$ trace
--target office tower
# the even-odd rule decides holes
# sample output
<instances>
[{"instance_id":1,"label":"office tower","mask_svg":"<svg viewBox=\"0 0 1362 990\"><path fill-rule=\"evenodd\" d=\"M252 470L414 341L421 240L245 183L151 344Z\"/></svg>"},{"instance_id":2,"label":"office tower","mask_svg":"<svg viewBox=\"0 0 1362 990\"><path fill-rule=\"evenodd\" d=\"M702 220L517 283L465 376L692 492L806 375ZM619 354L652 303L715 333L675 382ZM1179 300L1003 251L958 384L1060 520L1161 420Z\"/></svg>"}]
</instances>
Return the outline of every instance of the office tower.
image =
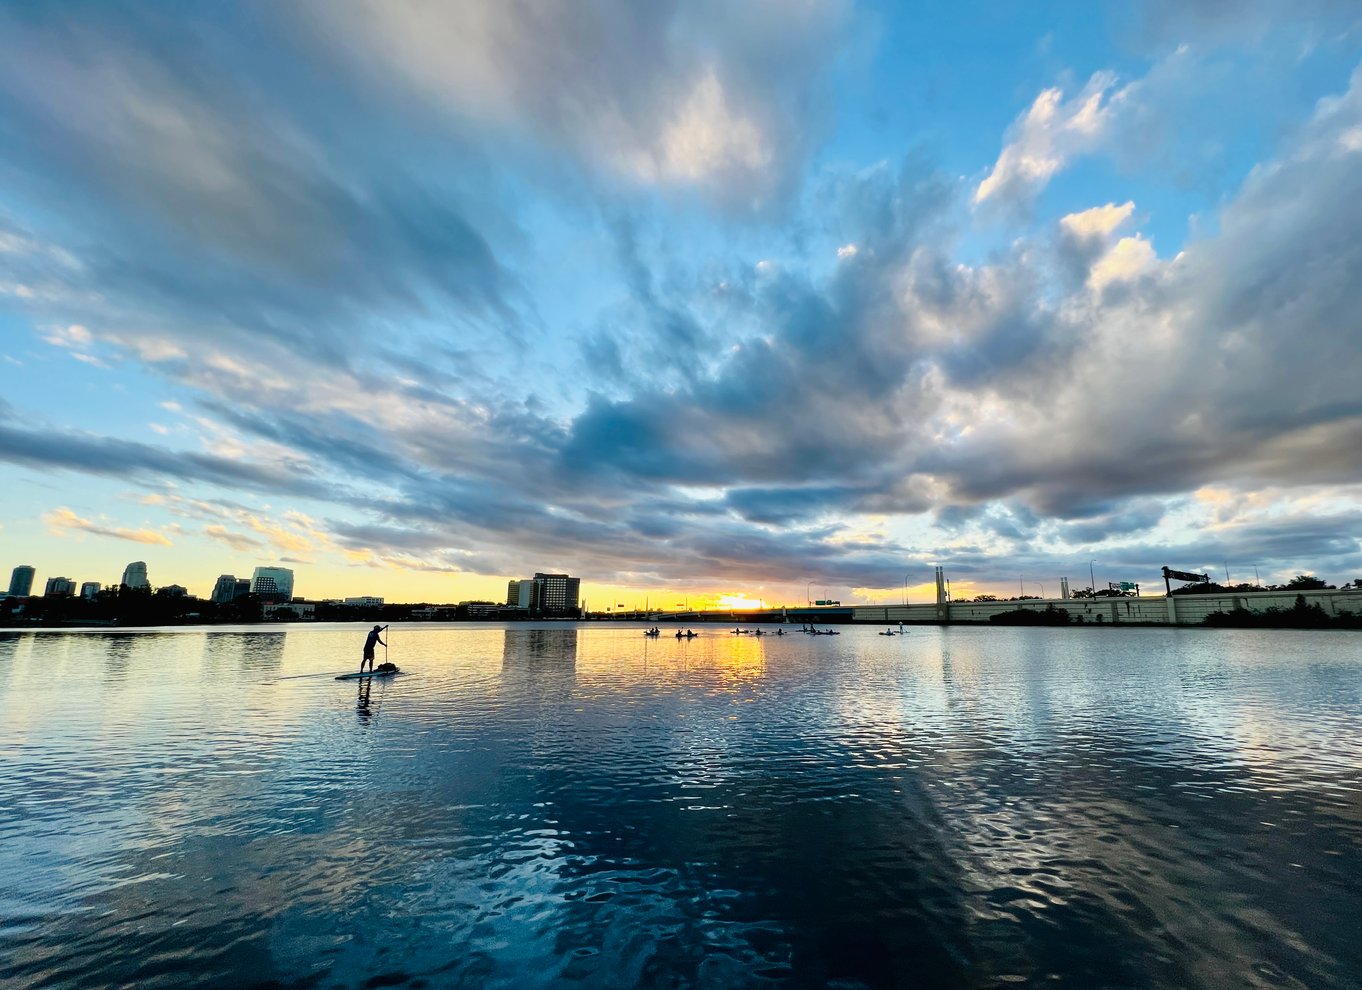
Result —
<instances>
[{"instance_id":1,"label":"office tower","mask_svg":"<svg viewBox=\"0 0 1362 990\"><path fill-rule=\"evenodd\" d=\"M524 609L531 614L552 615L577 614L580 579L564 574L549 574L538 572L533 578L509 582L506 605Z\"/></svg>"},{"instance_id":2,"label":"office tower","mask_svg":"<svg viewBox=\"0 0 1362 990\"><path fill-rule=\"evenodd\" d=\"M147 573L147 566L145 562L137 561L128 564L123 574L121 585L131 589L149 590L150 586Z\"/></svg>"},{"instance_id":3,"label":"office tower","mask_svg":"<svg viewBox=\"0 0 1362 990\"><path fill-rule=\"evenodd\" d=\"M52 577L47 580L44 595L46 597L69 597L75 595L76 587L74 580L64 577Z\"/></svg>"},{"instance_id":4,"label":"office tower","mask_svg":"<svg viewBox=\"0 0 1362 990\"><path fill-rule=\"evenodd\" d=\"M532 611L537 611L539 598L539 588L532 578L509 582L508 589L507 606Z\"/></svg>"},{"instance_id":5,"label":"office tower","mask_svg":"<svg viewBox=\"0 0 1362 990\"><path fill-rule=\"evenodd\" d=\"M241 594L249 591L249 580L240 581L233 575L220 575L217 580L210 597L211 601L218 604L228 604L235 600ZM245 584L245 592L238 592L239 586Z\"/></svg>"},{"instance_id":6,"label":"office tower","mask_svg":"<svg viewBox=\"0 0 1362 990\"><path fill-rule=\"evenodd\" d=\"M18 565L13 570L8 595L18 597L27 597L31 594L35 571L34 567L27 565Z\"/></svg>"},{"instance_id":7,"label":"office tower","mask_svg":"<svg viewBox=\"0 0 1362 990\"><path fill-rule=\"evenodd\" d=\"M264 599L279 601L288 601L292 599L294 574L291 569L279 567L258 567L254 569L250 584L250 592L259 595Z\"/></svg>"},{"instance_id":8,"label":"office tower","mask_svg":"<svg viewBox=\"0 0 1362 990\"><path fill-rule=\"evenodd\" d=\"M546 614L563 614L577 610L580 579L571 577L566 574L552 574L536 573L534 583L540 588L539 599L539 610Z\"/></svg>"},{"instance_id":9,"label":"office tower","mask_svg":"<svg viewBox=\"0 0 1362 990\"><path fill-rule=\"evenodd\" d=\"M91 581L83 582L80 589L80 598L87 600L94 600L97 596L102 587L99 582Z\"/></svg>"}]
</instances>

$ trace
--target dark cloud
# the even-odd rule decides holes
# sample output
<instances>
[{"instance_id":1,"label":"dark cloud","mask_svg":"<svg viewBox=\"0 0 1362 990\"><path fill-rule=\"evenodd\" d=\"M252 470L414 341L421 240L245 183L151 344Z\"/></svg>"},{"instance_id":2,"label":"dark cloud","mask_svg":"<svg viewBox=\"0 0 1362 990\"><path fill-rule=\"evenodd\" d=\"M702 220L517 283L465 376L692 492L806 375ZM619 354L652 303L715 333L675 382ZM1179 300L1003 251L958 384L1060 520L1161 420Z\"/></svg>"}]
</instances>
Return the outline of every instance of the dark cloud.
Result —
<instances>
[{"instance_id":1,"label":"dark cloud","mask_svg":"<svg viewBox=\"0 0 1362 990\"><path fill-rule=\"evenodd\" d=\"M23 429L0 424L0 460L44 471L60 469L120 478L139 478L154 482L159 479L181 479L232 488L243 488L311 497L330 495L333 490L318 480L313 472L300 464L278 465L220 457L208 454L172 450L106 436L42 429Z\"/></svg>"},{"instance_id":2,"label":"dark cloud","mask_svg":"<svg viewBox=\"0 0 1362 990\"><path fill-rule=\"evenodd\" d=\"M1068 544L1088 544L1151 529L1163 519L1168 509L1163 501L1155 499L1139 499L1125 506L1121 510L1101 515L1078 522L1067 523L1058 527L1058 536Z\"/></svg>"},{"instance_id":3,"label":"dark cloud","mask_svg":"<svg viewBox=\"0 0 1362 990\"><path fill-rule=\"evenodd\" d=\"M80 209L81 224L74 231L59 222L35 234L63 251L40 256L47 282L65 288L66 319L133 336L160 331L217 344L241 340L289 345L311 360L346 364L379 310L385 322L400 314L480 321L505 331L526 318L514 312L520 289L471 215L486 211L426 174L405 170L394 150L372 143L370 120L361 125L330 102L301 113L313 95L287 69L289 58L272 39L261 44L242 23L225 32L187 15L172 21L111 6L85 9L79 19L51 10L4 18L0 129L12 136L7 154L13 182L29 194Z\"/></svg>"}]
</instances>

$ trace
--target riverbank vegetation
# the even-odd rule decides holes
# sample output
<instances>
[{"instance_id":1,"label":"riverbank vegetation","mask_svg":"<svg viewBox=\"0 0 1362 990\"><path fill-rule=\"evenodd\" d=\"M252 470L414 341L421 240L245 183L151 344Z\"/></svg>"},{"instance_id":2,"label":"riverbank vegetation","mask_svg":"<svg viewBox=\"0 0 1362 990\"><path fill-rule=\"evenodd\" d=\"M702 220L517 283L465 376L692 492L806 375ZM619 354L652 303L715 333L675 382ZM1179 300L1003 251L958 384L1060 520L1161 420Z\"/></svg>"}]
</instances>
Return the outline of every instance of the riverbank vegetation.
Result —
<instances>
[{"instance_id":1,"label":"riverbank vegetation","mask_svg":"<svg viewBox=\"0 0 1362 990\"><path fill-rule=\"evenodd\" d=\"M1068 611L1051 605L1044 609L1018 609L994 614L989 617L990 624L1006 625L1045 626L1069 624L1073 619Z\"/></svg>"},{"instance_id":2,"label":"riverbank vegetation","mask_svg":"<svg viewBox=\"0 0 1362 990\"><path fill-rule=\"evenodd\" d=\"M1210 613L1202 622L1207 626L1233 628L1296 628L1319 629L1325 628L1362 629L1362 617L1349 612L1329 613L1318 603L1307 603L1303 595L1298 594L1292 608L1271 607L1261 610L1241 608Z\"/></svg>"}]
</instances>

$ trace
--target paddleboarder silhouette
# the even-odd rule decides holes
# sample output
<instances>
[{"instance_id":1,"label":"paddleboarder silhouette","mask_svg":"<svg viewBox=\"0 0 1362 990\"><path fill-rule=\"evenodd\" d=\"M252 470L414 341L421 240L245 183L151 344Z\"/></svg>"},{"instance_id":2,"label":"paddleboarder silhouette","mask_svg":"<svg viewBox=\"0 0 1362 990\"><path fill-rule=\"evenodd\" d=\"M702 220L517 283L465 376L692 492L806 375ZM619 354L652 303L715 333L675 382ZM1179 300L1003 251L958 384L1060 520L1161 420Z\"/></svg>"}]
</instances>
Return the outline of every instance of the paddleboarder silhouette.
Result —
<instances>
[{"instance_id":1,"label":"paddleboarder silhouette","mask_svg":"<svg viewBox=\"0 0 1362 990\"><path fill-rule=\"evenodd\" d=\"M376 624L369 633L364 646L362 659L359 672L364 673L366 663L372 672L376 645L387 645L380 639L380 633L384 627Z\"/></svg>"}]
</instances>

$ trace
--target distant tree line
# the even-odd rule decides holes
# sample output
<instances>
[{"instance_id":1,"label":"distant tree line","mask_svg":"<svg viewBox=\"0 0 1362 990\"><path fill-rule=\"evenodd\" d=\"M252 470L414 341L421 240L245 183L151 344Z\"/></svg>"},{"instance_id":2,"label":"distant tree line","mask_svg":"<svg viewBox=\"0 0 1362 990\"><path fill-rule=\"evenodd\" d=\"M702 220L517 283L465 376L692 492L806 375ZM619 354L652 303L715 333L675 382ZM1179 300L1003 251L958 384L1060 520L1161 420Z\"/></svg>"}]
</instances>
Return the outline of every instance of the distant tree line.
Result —
<instances>
[{"instance_id":1,"label":"distant tree line","mask_svg":"<svg viewBox=\"0 0 1362 990\"><path fill-rule=\"evenodd\" d=\"M269 618L262 617L262 597L257 594L245 594L226 604L162 590L154 591L123 586L102 590L90 599L74 596L37 596L0 599L0 626L56 626L79 625L150 626L205 624L237 624L295 621L303 617L300 610L281 604ZM471 618L468 605L386 604L378 607L319 602L309 604L316 621L391 623L409 621L415 618L431 621L465 621ZM511 610L498 618L525 618L525 613Z\"/></svg>"},{"instance_id":2,"label":"distant tree line","mask_svg":"<svg viewBox=\"0 0 1362 990\"><path fill-rule=\"evenodd\" d=\"M1065 609L1050 605L1043 609L1018 609L993 614L989 618L990 623L1002 625L1048 626L1069 624L1072 620L1070 613Z\"/></svg>"},{"instance_id":3,"label":"distant tree line","mask_svg":"<svg viewBox=\"0 0 1362 990\"><path fill-rule=\"evenodd\" d=\"M1312 574L1300 573L1285 583L1265 586L1250 583L1222 584L1211 582L1185 585L1171 590L1173 595L1182 595L1296 591L1325 590L1335 590L1336 586ZM1362 588L1362 577L1351 582L1345 582L1341 588Z\"/></svg>"},{"instance_id":4,"label":"distant tree line","mask_svg":"<svg viewBox=\"0 0 1362 990\"><path fill-rule=\"evenodd\" d=\"M1203 621L1205 625L1217 627L1252 628L1362 629L1362 617L1347 611L1330 614L1318 603L1307 603L1303 594L1298 594L1291 608L1270 607L1262 610L1253 610L1241 607L1230 610L1210 613Z\"/></svg>"}]
</instances>

